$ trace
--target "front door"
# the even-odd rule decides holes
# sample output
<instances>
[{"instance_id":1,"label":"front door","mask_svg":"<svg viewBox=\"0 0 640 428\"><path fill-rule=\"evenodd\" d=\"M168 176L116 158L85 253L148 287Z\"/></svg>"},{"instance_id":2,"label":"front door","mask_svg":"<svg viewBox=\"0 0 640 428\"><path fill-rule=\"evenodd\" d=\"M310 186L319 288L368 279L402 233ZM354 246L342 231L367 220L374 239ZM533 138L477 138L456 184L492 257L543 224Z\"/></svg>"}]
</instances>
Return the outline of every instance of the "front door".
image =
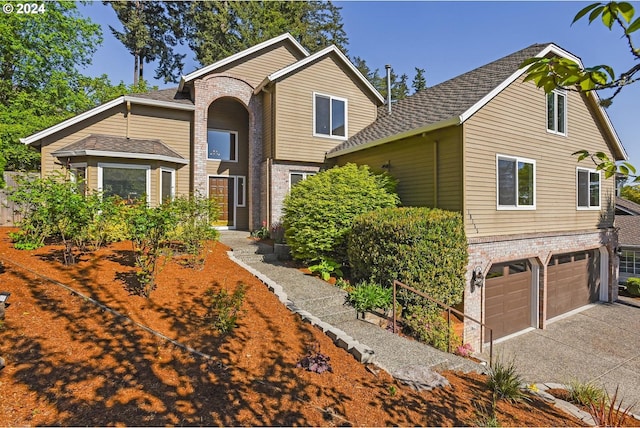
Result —
<instances>
[{"instance_id":1,"label":"front door","mask_svg":"<svg viewBox=\"0 0 640 428\"><path fill-rule=\"evenodd\" d=\"M235 222L234 177L209 177L209 197L218 201L220 211L219 220L213 224L216 226L234 228L235 226Z\"/></svg>"}]
</instances>

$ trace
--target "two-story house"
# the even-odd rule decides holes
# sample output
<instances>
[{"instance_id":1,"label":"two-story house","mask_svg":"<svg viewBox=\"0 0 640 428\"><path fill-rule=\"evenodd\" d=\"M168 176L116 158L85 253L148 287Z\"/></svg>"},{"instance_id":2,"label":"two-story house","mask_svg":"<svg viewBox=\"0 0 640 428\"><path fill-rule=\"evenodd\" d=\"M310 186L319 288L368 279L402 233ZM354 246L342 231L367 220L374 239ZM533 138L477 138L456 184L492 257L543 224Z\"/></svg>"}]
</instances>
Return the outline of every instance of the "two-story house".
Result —
<instances>
[{"instance_id":1,"label":"two-story house","mask_svg":"<svg viewBox=\"0 0 640 428\"><path fill-rule=\"evenodd\" d=\"M614 208L614 179L608 180L588 162L580 162L571 154L578 150L601 151L615 159L625 159L626 154L606 114L600 106L597 95L557 90L547 95L531 82L524 82L523 60L536 56L559 55L581 63L578 58L553 44L534 45L394 103L390 113L382 108L375 122L330 152L328 158L340 164L352 162L370 165L379 171L383 167L399 180L398 192L404 205L431 206L463 213L470 257L464 301L464 312L492 328L494 340L546 325L550 321L597 301L612 301L618 297L615 264L616 233L613 228ZM481 331L478 325L466 323L465 341L479 343Z\"/></svg>"},{"instance_id":2,"label":"two-story house","mask_svg":"<svg viewBox=\"0 0 640 428\"><path fill-rule=\"evenodd\" d=\"M182 77L179 88L123 96L21 140L41 150L41 173L47 174L56 169L68 168L74 176L82 176L88 187L127 198L146 197L151 206L177 194L196 193L218 198L222 206L221 228L256 229L263 223L279 219L283 199L292 184L319 170L325 164L325 154L375 120L378 108L385 100L334 45L311 55L288 33L264 42Z\"/></svg>"},{"instance_id":3,"label":"two-story house","mask_svg":"<svg viewBox=\"0 0 640 428\"><path fill-rule=\"evenodd\" d=\"M586 162L580 162L571 154L580 149L604 152L616 160L627 156L596 95L557 91L547 95L525 79L519 66L525 58L555 54L580 60L553 44L534 45L394 103L389 114L381 96L341 52L333 46L311 55L287 33L184 76L177 89L123 96L22 140L42 151L42 174L64 168L86 180L87 186L126 197L146 196L151 205L177 194L198 193L218 198L224 208L220 227L251 229L280 220L283 199L294 183L328 166L350 162L369 165L374 171L386 171L399 180L398 189L403 205L438 207L463 213L470 254L463 311L491 327L494 339L545 326L549 321L597 301L615 301L617 290L615 262L616 234L613 228L614 185ZM489 339L477 325L466 323L464 340L475 345Z\"/></svg>"}]
</instances>

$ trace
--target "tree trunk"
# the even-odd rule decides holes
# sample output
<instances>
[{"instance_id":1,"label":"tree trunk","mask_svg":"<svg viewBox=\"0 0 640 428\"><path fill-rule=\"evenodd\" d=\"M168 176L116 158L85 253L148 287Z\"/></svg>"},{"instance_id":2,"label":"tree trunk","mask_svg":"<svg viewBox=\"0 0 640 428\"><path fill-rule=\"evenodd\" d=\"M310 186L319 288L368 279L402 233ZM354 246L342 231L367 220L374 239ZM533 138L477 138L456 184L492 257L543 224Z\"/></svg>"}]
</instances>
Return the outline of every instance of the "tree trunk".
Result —
<instances>
[{"instance_id":1,"label":"tree trunk","mask_svg":"<svg viewBox=\"0 0 640 428\"><path fill-rule=\"evenodd\" d=\"M139 69L139 55L136 53L134 53L134 74L133 83L135 87L138 83Z\"/></svg>"}]
</instances>

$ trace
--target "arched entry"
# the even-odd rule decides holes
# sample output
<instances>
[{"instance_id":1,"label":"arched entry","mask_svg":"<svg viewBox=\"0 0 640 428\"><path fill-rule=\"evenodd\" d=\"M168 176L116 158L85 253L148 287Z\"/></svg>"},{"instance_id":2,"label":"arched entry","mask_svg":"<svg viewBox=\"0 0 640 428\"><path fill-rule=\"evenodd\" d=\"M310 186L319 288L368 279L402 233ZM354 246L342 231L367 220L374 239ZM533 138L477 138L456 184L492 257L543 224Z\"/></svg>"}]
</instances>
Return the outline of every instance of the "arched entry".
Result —
<instances>
[{"instance_id":1,"label":"arched entry","mask_svg":"<svg viewBox=\"0 0 640 428\"><path fill-rule=\"evenodd\" d=\"M231 97L221 97L212 102L207 111L207 149L206 154L207 192L210 198L215 198L220 204L220 217L217 226L224 228L237 229L249 229L249 211L246 203L249 171L249 113L242 103Z\"/></svg>"}]
</instances>

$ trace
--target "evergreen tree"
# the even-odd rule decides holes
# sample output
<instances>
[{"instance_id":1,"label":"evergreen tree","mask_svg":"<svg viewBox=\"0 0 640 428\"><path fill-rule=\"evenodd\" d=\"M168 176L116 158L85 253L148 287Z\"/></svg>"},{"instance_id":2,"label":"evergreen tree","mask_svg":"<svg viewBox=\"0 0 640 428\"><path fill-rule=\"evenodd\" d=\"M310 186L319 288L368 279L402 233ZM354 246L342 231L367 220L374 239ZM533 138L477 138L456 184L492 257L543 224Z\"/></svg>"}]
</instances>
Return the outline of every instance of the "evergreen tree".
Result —
<instances>
[{"instance_id":1,"label":"evergreen tree","mask_svg":"<svg viewBox=\"0 0 640 428\"><path fill-rule=\"evenodd\" d=\"M133 82L136 86L144 76L144 64L154 61L159 59L159 64L156 69L155 79L162 79L166 82L175 82L183 71L185 54L176 54L173 49L179 44L183 44L185 35L183 31L185 15L189 7L189 3L178 1L136 1L104 1L103 3L111 6L115 12L123 27L123 31L118 31L113 26L109 27L114 36L124 45L133 56L134 60L134 77Z\"/></svg>"},{"instance_id":2,"label":"evergreen tree","mask_svg":"<svg viewBox=\"0 0 640 428\"><path fill-rule=\"evenodd\" d=\"M306 48L311 52L315 52L328 46L334 44L344 52L348 41L344 30L339 8L330 2L315 1L207 1L191 3L187 21L189 45L196 55L196 59L203 65L207 65L264 41L282 34L288 32Z\"/></svg>"},{"instance_id":3,"label":"evergreen tree","mask_svg":"<svg viewBox=\"0 0 640 428\"><path fill-rule=\"evenodd\" d=\"M414 93L422 90L426 88L427 87L425 75L425 69L424 69L416 67L415 68L416 73L412 82L412 87L414 91Z\"/></svg>"}]
</instances>

